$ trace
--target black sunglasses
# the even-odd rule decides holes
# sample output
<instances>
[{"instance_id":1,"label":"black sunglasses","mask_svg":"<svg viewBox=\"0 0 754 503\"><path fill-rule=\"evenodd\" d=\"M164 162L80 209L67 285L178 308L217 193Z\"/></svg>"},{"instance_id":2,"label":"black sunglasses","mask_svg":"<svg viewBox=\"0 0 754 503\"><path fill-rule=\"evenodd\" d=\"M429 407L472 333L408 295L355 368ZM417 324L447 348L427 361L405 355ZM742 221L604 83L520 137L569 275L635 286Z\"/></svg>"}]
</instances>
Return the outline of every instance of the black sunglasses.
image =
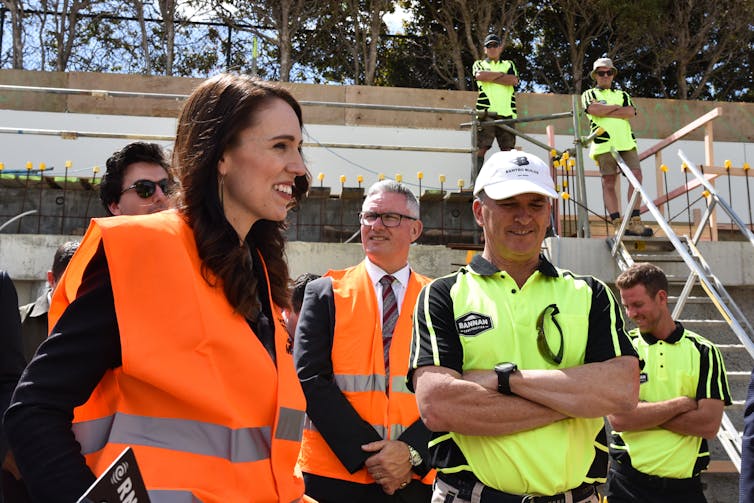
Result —
<instances>
[{"instance_id":1,"label":"black sunglasses","mask_svg":"<svg viewBox=\"0 0 754 503\"><path fill-rule=\"evenodd\" d=\"M559 310L556 304L550 304L542 311L538 317L536 326L537 330L537 346L541 356L554 365L559 365L562 361L564 353L564 337L563 332L558 322L555 317L559 314ZM544 328L546 317L549 313L550 320L557 329L559 337L559 347L557 352L553 351L550 346Z\"/></svg>"},{"instance_id":2,"label":"black sunglasses","mask_svg":"<svg viewBox=\"0 0 754 503\"><path fill-rule=\"evenodd\" d=\"M157 186L159 186L163 194L167 195L170 193L172 185L170 181L166 178L158 181L146 180L147 179L138 180L133 184L122 191L121 194L122 194L129 190L134 189L135 193L141 198L146 199L154 195Z\"/></svg>"},{"instance_id":3,"label":"black sunglasses","mask_svg":"<svg viewBox=\"0 0 754 503\"><path fill-rule=\"evenodd\" d=\"M610 70L606 71L596 71L596 73L597 75L602 77L606 76L610 76L614 75L614 71L613 70Z\"/></svg>"},{"instance_id":4,"label":"black sunglasses","mask_svg":"<svg viewBox=\"0 0 754 503\"><path fill-rule=\"evenodd\" d=\"M495 48L499 47L499 44L494 42L493 42L485 45L486 48Z\"/></svg>"}]
</instances>

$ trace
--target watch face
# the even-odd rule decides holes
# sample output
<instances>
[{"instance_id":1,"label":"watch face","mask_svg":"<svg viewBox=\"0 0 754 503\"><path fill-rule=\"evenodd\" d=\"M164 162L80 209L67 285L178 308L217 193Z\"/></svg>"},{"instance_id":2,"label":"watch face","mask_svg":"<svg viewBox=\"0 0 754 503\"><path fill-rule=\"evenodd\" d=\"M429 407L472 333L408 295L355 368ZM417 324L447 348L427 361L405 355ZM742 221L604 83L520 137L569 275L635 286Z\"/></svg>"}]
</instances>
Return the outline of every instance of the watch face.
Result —
<instances>
[{"instance_id":1,"label":"watch face","mask_svg":"<svg viewBox=\"0 0 754 503\"><path fill-rule=\"evenodd\" d=\"M498 372L510 372L515 371L517 367L516 364L508 362L504 362L506 363L499 363L499 364L495 366L495 371Z\"/></svg>"}]
</instances>

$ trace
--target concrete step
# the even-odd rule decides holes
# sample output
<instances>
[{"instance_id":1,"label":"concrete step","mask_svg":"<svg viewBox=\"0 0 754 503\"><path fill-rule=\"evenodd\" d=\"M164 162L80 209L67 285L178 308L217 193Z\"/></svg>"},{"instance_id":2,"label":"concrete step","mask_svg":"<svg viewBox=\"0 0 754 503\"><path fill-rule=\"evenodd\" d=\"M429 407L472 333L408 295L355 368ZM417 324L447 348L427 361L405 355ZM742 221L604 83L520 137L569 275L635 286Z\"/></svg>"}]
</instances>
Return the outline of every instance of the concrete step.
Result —
<instances>
[{"instance_id":1,"label":"concrete step","mask_svg":"<svg viewBox=\"0 0 754 503\"><path fill-rule=\"evenodd\" d=\"M675 250L671 251L659 253L659 252L652 253L635 251L631 253L631 255L635 262L648 262L655 263L659 262L666 263L674 263L683 262L683 258Z\"/></svg>"},{"instance_id":2,"label":"concrete step","mask_svg":"<svg viewBox=\"0 0 754 503\"><path fill-rule=\"evenodd\" d=\"M688 296L685 301L685 305L695 304L708 305L714 305L711 299L707 296ZM677 303L679 299L679 295L668 295L668 303L673 306Z\"/></svg>"},{"instance_id":3,"label":"concrete step","mask_svg":"<svg viewBox=\"0 0 754 503\"><path fill-rule=\"evenodd\" d=\"M623 236L621 241L630 253L637 252L660 251L674 251L675 249L669 239L662 237L649 237L627 236Z\"/></svg>"},{"instance_id":4,"label":"concrete step","mask_svg":"<svg viewBox=\"0 0 754 503\"><path fill-rule=\"evenodd\" d=\"M751 367L747 370L730 370L726 360L726 368L729 386L732 398L736 400L745 400L750 380L751 372Z\"/></svg>"},{"instance_id":5,"label":"concrete step","mask_svg":"<svg viewBox=\"0 0 754 503\"><path fill-rule=\"evenodd\" d=\"M731 468L727 468L722 465L721 466L725 471L721 469L712 469L713 460L710 464L711 469L703 473L701 478L704 489L704 493L708 503L733 503L738 501L739 483L739 474L731 462L728 462Z\"/></svg>"}]
</instances>

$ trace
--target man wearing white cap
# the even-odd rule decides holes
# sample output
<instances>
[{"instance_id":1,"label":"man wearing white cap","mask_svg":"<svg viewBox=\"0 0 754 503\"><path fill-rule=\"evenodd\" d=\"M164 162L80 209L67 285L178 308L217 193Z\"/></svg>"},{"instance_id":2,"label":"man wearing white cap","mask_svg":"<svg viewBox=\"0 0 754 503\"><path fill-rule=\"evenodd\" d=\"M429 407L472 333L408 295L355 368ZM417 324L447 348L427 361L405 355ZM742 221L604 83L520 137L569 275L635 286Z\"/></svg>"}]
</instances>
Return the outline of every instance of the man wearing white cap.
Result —
<instances>
[{"instance_id":1,"label":"man wearing white cap","mask_svg":"<svg viewBox=\"0 0 754 503\"><path fill-rule=\"evenodd\" d=\"M551 200L557 197L548 165L534 155L511 150L493 154L480 171L474 190L473 212L484 233L484 251L456 273L435 280L425 287L417 300L408 379L415 392L421 417L433 433L429 454L432 465L438 472L432 503L537 502L599 502L594 485L603 481L608 467L602 415L635 408L638 397L638 360L625 331L619 305L607 285L590 276L581 276L555 267L540 252L550 216Z\"/></svg>"},{"instance_id":2,"label":"man wearing white cap","mask_svg":"<svg viewBox=\"0 0 754 503\"><path fill-rule=\"evenodd\" d=\"M636 115L636 110L628 93L624 91L612 89L612 83L617 71L611 59L604 57L596 60L590 75L597 85L581 94L582 105L590 120L591 131L595 132L598 128L602 127L605 132L595 137L590 149L590 157L597 162L601 174L604 204L616 231L620 228L621 222L616 182L620 170L611 153L613 147L618 151L639 182L643 181L635 140L629 120ZM640 219L639 200L632 210L625 234L646 237L653 235L652 229L643 225ZM630 200L634 188L629 184L627 196Z\"/></svg>"}]
</instances>

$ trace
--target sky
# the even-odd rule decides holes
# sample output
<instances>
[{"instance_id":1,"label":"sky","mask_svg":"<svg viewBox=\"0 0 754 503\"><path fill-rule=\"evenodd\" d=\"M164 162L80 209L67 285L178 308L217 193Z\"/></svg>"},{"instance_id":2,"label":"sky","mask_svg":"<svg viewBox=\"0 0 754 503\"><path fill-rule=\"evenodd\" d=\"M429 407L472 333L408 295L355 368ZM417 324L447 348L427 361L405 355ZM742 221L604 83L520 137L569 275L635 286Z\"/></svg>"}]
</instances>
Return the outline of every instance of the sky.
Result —
<instances>
[{"instance_id":1,"label":"sky","mask_svg":"<svg viewBox=\"0 0 754 503\"><path fill-rule=\"evenodd\" d=\"M383 20L386 24L388 29L388 33L393 34L404 34L403 21L409 18L410 12L396 5L394 11L383 16Z\"/></svg>"}]
</instances>

